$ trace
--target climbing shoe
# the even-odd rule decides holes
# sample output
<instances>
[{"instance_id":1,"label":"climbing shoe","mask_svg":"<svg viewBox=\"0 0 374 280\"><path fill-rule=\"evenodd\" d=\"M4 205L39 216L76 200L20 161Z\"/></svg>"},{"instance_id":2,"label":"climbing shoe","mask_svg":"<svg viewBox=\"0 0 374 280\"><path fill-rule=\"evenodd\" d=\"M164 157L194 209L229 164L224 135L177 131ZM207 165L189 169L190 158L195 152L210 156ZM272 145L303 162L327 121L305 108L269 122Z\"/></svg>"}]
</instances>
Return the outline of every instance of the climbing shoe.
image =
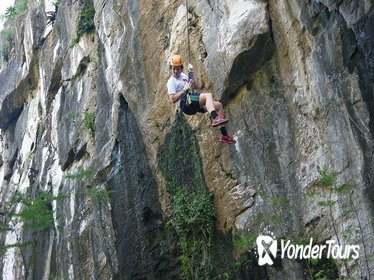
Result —
<instances>
[{"instance_id":1,"label":"climbing shoe","mask_svg":"<svg viewBox=\"0 0 374 280\"><path fill-rule=\"evenodd\" d=\"M233 135L229 133L230 134L228 134L225 136L221 134L219 141L227 144L235 144L236 142L233 137Z\"/></svg>"},{"instance_id":2,"label":"climbing shoe","mask_svg":"<svg viewBox=\"0 0 374 280\"><path fill-rule=\"evenodd\" d=\"M222 125L228 122L227 118L226 120L224 116L225 115L219 115L213 119L212 120L212 127L216 127L220 125Z\"/></svg>"}]
</instances>

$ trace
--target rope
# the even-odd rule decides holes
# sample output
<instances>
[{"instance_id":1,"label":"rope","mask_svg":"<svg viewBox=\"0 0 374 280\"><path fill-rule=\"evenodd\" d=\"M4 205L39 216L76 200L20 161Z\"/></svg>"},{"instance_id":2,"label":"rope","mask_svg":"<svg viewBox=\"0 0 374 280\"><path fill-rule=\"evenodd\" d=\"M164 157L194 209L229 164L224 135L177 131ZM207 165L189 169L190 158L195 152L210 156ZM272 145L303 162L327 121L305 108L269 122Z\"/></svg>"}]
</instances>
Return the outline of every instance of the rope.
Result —
<instances>
[{"instance_id":1,"label":"rope","mask_svg":"<svg viewBox=\"0 0 374 280\"><path fill-rule=\"evenodd\" d=\"M188 9L188 0L186 0L186 21L187 37L187 44L188 48L187 53L187 66L190 62L190 45L189 36L189 32L188 23L189 25L188 19L189 21L188 12L189 14Z\"/></svg>"},{"instance_id":2,"label":"rope","mask_svg":"<svg viewBox=\"0 0 374 280\"><path fill-rule=\"evenodd\" d=\"M186 22L187 40L187 67L190 62L190 48L189 31L189 27L188 29L189 21L189 17L188 4L188 0L186 0ZM181 98L180 103L180 115L183 115L183 110L186 105L187 100L187 96L185 95ZM188 75L188 79L190 80L190 75Z\"/></svg>"}]
</instances>

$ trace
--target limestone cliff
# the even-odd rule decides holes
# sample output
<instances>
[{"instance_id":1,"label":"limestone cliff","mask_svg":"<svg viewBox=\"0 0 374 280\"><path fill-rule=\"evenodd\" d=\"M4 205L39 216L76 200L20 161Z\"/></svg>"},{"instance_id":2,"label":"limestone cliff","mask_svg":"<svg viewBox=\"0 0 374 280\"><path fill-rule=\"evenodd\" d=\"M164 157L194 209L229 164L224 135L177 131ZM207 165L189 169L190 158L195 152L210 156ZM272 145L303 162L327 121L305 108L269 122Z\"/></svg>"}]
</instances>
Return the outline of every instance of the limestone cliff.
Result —
<instances>
[{"instance_id":1,"label":"limestone cliff","mask_svg":"<svg viewBox=\"0 0 374 280\"><path fill-rule=\"evenodd\" d=\"M1 279L339 279L374 279L374 179L374 57L374 14L372 1L288 0L188 0L188 9L185 1L133 0L55 0L56 10L46 0L28 0L26 10L16 15L6 26L8 36L1 38L3 48L0 63L0 211ZM219 130L210 128L209 115L179 116L166 91L170 58L175 52L190 58L197 79L202 82L202 92L211 92L224 104L226 116L230 119L227 127L238 142L230 146L218 142ZM331 239L340 245L359 245L359 258L340 260L325 257L318 261L275 258L275 265L258 266L254 242L257 236L271 233L276 238L302 244L311 240L320 245ZM55 22L47 26L47 13L56 11Z\"/></svg>"}]
</instances>

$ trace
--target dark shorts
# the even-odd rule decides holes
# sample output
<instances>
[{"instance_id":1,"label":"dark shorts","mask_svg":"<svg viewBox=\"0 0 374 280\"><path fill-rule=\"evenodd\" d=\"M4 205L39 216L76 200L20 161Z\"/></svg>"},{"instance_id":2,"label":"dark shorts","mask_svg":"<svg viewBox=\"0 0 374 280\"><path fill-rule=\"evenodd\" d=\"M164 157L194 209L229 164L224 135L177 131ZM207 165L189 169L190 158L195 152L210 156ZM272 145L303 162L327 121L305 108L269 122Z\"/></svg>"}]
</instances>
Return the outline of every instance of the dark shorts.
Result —
<instances>
[{"instance_id":1,"label":"dark shorts","mask_svg":"<svg viewBox=\"0 0 374 280\"><path fill-rule=\"evenodd\" d=\"M200 113L205 113L206 111L204 107L200 107L199 100L200 93L196 92L195 92L190 95L191 100L191 104L187 105L185 102L185 100L181 100L181 107L183 112L188 115L193 115L199 112Z\"/></svg>"}]
</instances>

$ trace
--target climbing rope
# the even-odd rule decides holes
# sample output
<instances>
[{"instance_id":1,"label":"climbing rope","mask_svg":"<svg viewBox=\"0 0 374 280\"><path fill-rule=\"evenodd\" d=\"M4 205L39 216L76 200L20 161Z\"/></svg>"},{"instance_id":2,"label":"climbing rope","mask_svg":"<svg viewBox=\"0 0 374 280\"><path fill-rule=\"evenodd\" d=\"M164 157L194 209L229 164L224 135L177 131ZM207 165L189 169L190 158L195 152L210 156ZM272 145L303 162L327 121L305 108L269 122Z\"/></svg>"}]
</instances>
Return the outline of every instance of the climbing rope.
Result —
<instances>
[{"instance_id":1,"label":"climbing rope","mask_svg":"<svg viewBox=\"0 0 374 280\"><path fill-rule=\"evenodd\" d=\"M189 15L188 6L188 0L186 0L186 22L187 38L187 66L190 62L190 49L189 32L189 27L188 29L189 21L188 23L189 18L188 13Z\"/></svg>"},{"instance_id":2,"label":"climbing rope","mask_svg":"<svg viewBox=\"0 0 374 280\"><path fill-rule=\"evenodd\" d=\"M188 26L189 24L189 17L188 4L188 0L186 0L186 22L187 40L187 66L189 65L190 61L190 47L189 30ZM183 110L186 105L187 99L188 99L187 94L184 94L180 101L180 110L178 115L179 117L183 115ZM188 81L190 81L192 73L188 73Z\"/></svg>"}]
</instances>

